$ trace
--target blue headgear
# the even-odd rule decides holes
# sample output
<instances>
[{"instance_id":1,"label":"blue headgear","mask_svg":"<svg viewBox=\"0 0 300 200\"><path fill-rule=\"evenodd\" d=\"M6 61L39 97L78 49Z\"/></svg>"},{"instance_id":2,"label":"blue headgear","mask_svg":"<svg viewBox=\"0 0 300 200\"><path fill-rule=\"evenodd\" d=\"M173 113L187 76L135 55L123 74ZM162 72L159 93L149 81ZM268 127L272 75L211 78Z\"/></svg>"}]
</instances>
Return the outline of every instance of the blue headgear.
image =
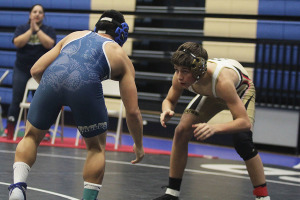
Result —
<instances>
[{"instance_id":1,"label":"blue headgear","mask_svg":"<svg viewBox=\"0 0 300 200\"><path fill-rule=\"evenodd\" d=\"M104 17L99 21L108 21L113 23L117 25L118 26L115 31L115 35L114 39L121 47L125 43L128 37L128 33L129 27L127 23L126 22L120 23L113 19L109 17ZM99 30L98 33L106 33L106 31L104 30ZM95 29L94 31L96 31L96 26Z\"/></svg>"}]
</instances>

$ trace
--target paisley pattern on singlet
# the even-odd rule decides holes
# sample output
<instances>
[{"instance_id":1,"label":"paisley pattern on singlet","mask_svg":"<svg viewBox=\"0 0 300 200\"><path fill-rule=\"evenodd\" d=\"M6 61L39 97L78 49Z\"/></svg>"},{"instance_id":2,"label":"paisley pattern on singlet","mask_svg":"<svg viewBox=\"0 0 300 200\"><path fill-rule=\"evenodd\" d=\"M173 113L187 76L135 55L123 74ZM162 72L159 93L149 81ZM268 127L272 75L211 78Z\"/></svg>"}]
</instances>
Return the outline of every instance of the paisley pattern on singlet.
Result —
<instances>
[{"instance_id":1,"label":"paisley pattern on singlet","mask_svg":"<svg viewBox=\"0 0 300 200\"><path fill-rule=\"evenodd\" d=\"M107 111L103 95L102 85L102 81L110 78L111 70L110 65L104 50L104 46L109 42L113 42L112 40L102 37L96 33L92 32L88 32L87 34L70 42L63 47L59 55L54 62L50 64L43 74L39 87L36 91L29 110L28 117L29 122L35 127L39 129L46 130L54 123L62 106L69 106L71 110L78 129L84 137L91 137L106 132L108 125L108 118Z\"/></svg>"},{"instance_id":2,"label":"paisley pattern on singlet","mask_svg":"<svg viewBox=\"0 0 300 200\"><path fill-rule=\"evenodd\" d=\"M78 39L72 41L63 47L60 54L57 58L47 69L44 74L40 84L43 86L45 82L57 91L63 88L67 90L73 91L77 90L88 83L97 82L110 78L110 67L107 61L103 52L103 48L98 48L105 44L106 41L112 41L102 37L95 33L91 32L86 35Z\"/></svg>"}]
</instances>

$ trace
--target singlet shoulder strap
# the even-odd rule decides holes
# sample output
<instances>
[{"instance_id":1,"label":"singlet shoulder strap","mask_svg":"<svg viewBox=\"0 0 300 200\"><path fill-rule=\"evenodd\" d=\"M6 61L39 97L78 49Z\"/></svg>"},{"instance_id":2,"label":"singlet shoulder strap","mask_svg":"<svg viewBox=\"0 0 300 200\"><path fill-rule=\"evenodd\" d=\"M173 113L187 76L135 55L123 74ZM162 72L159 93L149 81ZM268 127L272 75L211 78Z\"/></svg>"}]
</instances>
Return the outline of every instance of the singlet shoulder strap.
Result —
<instances>
[{"instance_id":1,"label":"singlet shoulder strap","mask_svg":"<svg viewBox=\"0 0 300 200\"><path fill-rule=\"evenodd\" d=\"M228 68L234 70L237 74L239 78L239 80L235 87L236 89L239 86L242 79L241 76L240 71L228 61L224 59L224 60L219 61L215 60L211 60L209 61L213 62L217 64L217 66L213 74L212 81L212 92L215 98L216 96L217 98L216 89L216 84L218 77L220 73L223 68Z\"/></svg>"},{"instance_id":2,"label":"singlet shoulder strap","mask_svg":"<svg viewBox=\"0 0 300 200\"><path fill-rule=\"evenodd\" d=\"M212 81L212 92L214 97L217 97L216 90L216 82L220 72L223 67L221 64L221 63L214 61L212 62L214 62L218 65L217 66L213 74Z\"/></svg>"}]
</instances>

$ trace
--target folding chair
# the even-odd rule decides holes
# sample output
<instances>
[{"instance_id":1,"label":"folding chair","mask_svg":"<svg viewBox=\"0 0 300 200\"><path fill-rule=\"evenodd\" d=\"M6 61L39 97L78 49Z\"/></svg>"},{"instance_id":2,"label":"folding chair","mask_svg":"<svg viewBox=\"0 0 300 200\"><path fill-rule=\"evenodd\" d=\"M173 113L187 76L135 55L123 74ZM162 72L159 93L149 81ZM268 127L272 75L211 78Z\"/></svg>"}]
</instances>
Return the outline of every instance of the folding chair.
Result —
<instances>
[{"instance_id":1,"label":"folding chair","mask_svg":"<svg viewBox=\"0 0 300 200\"><path fill-rule=\"evenodd\" d=\"M103 92L104 98L108 113L108 116L118 118L116 133L107 133L107 137L108 136L114 137L115 140L114 149L118 149L118 147L121 142L121 137L123 126L123 118L125 118L125 109L123 103L121 99L119 88L119 82L117 81L110 80L106 80L102 82ZM75 142L75 146L78 146L80 136L81 136L79 131L77 130L76 140Z\"/></svg>"},{"instance_id":2,"label":"folding chair","mask_svg":"<svg viewBox=\"0 0 300 200\"><path fill-rule=\"evenodd\" d=\"M38 87L38 83L31 77L28 81L26 85L26 86L22 102L20 104L20 111L15 129L13 140L16 141L19 129L25 129L25 124L24 126L20 126L21 119L24 111L30 107L30 102L26 101L28 100L28 95L29 91L35 91ZM61 116L62 110L61 110L59 114L55 123L54 129L49 129L49 130L52 134L52 142L50 143L54 144L55 139L57 131L58 132L60 132L61 136L62 139L63 137L62 130L60 131L58 131L58 127ZM26 113L24 116L24 123L26 123Z\"/></svg>"},{"instance_id":3,"label":"folding chair","mask_svg":"<svg viewBox=\"0 0 300 200\"><path fill-rule=\"evenodd\" d=\"M2 119L2 107L0 103L0 133L1 132L5 131L4 130ZM9 70L6 70L2 75L0 78L0 84L1 86L2 82L7 76L9 74ZM1 96L0 98L0 102L1 102Z\"/></svg>"}]
</instances>

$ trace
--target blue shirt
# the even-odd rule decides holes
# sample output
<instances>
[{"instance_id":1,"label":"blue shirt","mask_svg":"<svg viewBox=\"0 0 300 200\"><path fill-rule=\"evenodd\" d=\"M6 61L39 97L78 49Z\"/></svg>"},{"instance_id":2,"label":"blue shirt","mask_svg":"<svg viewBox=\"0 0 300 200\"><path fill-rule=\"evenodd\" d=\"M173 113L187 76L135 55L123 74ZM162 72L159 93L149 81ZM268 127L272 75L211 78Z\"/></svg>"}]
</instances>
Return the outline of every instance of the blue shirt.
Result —
<instances>
[{"instance_id":1,"label":"blue shirt","mask_svg":"<svg viewBox=\"0 0 300 200\"><path fill-rule=\"evenodd\" d=\"M17 67L24 70L30 70L30 69L35 62L45 53L50 49L48 49L44 48L39 39L36 33L35 33L31 35L30 39L27 44L23 47L21 48L17 48ZM43 24L40 28L42 31L50 37L56 42L56 35L55 30L51 27ZM31 24L27 23L26 24L20 25L15 30L13 39L22 34L23 34L30 29L30 25Z\"/></svg>"}]
</instances>

